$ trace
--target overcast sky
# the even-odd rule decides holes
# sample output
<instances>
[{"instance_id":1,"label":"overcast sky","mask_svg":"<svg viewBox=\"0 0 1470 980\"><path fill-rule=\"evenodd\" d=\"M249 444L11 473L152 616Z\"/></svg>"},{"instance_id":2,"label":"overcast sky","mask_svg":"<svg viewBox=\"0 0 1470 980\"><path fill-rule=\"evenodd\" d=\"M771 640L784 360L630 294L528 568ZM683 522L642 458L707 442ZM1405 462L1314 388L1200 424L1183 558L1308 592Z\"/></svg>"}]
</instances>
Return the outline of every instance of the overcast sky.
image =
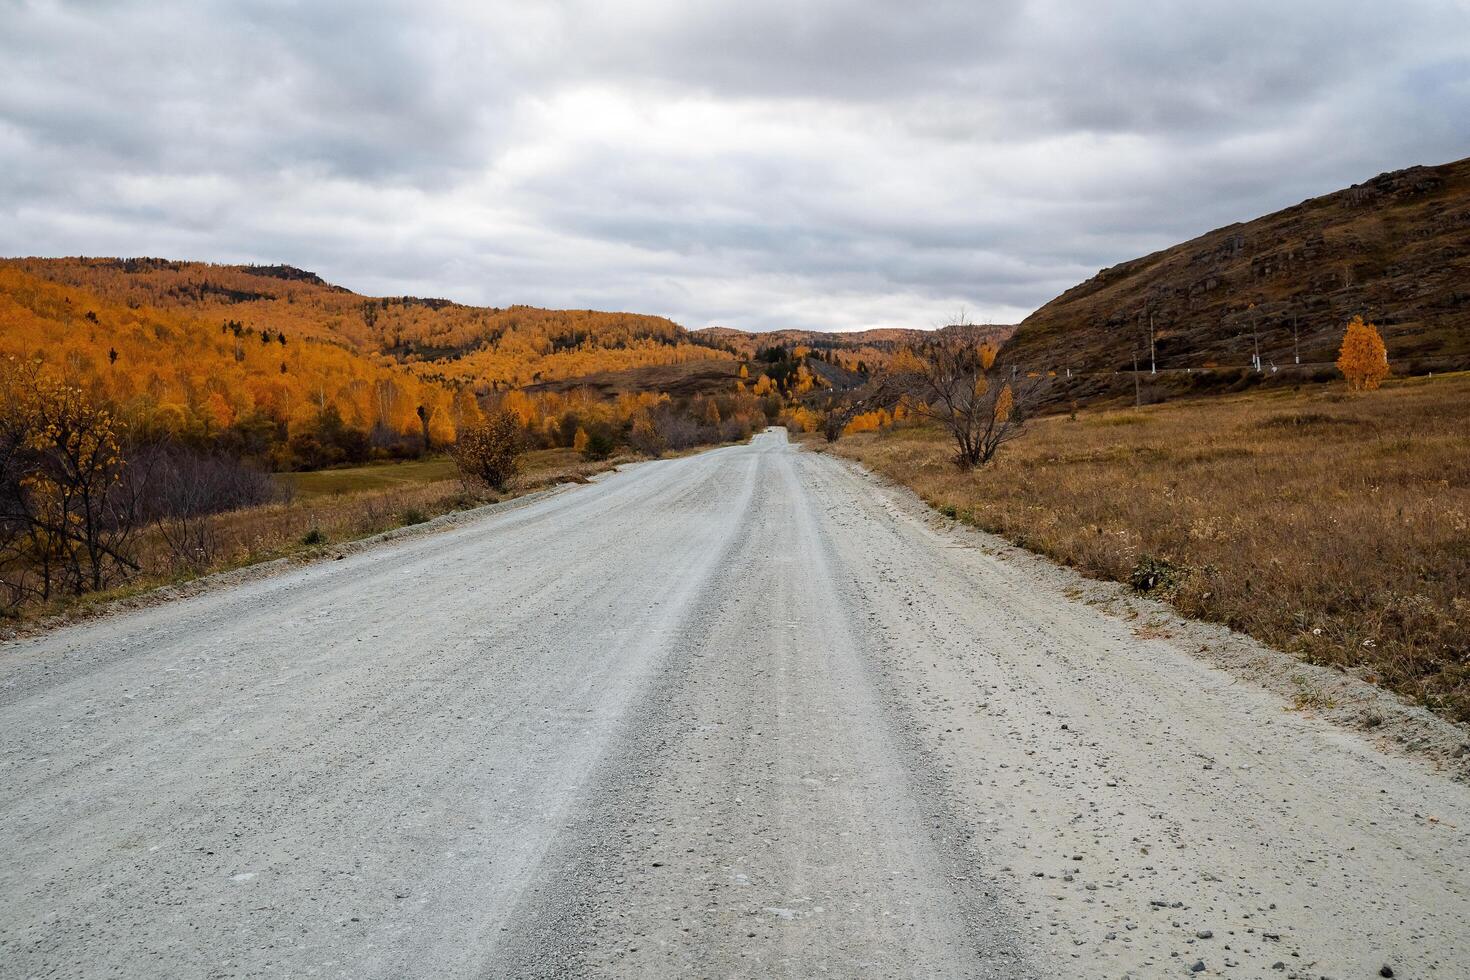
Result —
<instances>
[{"instance_id":1,"label":"overcast sky","mask_svg":"<svg viewBox=\"0 0 1470 980\"><path fill-rule=\"evenodd\" d=\"M0 1L0 255L131 255L300 265L361 293L439 295L467 302L639 310L698 326L853 328L939 325L963 305L975 319L1010 323L1099 268L1396 168L1470 156L1470 0L1037 1L1033 0L563 0L449 2Z\"/></svg>"}]
</instances>

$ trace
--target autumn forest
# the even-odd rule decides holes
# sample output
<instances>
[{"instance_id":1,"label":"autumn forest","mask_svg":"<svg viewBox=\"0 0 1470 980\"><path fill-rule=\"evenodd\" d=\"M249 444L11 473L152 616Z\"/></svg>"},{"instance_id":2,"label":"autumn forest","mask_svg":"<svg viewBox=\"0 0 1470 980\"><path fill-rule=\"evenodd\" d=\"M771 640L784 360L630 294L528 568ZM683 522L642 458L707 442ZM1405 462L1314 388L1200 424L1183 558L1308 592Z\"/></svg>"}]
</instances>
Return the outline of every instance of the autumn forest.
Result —
<instances>
[{"instance_id":1,"label":"autumn forest","mask_svg":"<svg viewBox=\"0 0 1470 980\"><path fill-rule=\"evenodd\" d=\"M76 259L0 262L0 353L13 358L39 358L47 371L116 406L140 438L166 437L232 449L280 469L308 468L378 456L410 456L452 442L459 428L477 419L486 400L503 401L533 430L554 434L573 397L509 395L522 385L592 373L732 356L724 351L694 344L677 324L652 316L525 308L487 309L412 297L366 299L290 267L232 267L157 260Z\"/></svg>"}]
</instances>

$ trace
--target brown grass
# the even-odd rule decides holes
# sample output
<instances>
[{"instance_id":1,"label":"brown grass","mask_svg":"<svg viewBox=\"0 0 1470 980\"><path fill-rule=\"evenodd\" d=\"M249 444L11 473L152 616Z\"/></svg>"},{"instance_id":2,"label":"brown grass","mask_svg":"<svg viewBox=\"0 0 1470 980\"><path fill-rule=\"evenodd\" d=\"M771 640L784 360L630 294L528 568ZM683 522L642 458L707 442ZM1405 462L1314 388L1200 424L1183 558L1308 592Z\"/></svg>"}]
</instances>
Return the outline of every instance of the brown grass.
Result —
<instances>
[{"instance_id":1,"label":"brown grass","mask_svg":"<svg viewBox=\"0 0 1470 980\"><path fill-rule=\"evenodd\" d=\"M1227 624L1313 663L1338 666L1385 685L1459 721L1470 721L1470 374L1395 382L1375 394L1349 395L1338 385L1269 392L1044 419L986 470L961 474L948 461L953 451L934 429L912 428L848 437L835 449L912 488L938 509L1097 577L1148 586L1187 615Z\"/></svg>"}]
</instances>

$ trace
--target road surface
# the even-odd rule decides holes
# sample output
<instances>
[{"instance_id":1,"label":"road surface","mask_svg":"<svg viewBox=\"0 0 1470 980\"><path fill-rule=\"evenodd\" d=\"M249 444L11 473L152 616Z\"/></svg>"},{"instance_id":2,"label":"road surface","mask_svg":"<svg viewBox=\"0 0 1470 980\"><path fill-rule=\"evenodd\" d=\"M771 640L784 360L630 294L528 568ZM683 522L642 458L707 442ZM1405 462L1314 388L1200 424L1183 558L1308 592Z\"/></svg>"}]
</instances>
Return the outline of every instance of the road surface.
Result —
<instances>
[{"instance_id":1,"label":"road surface","mask_svg":"<svg viewBox=\"0 0 1470 980\"><path fill-rule=\"evenodd\" d=\"M1325 976L1470 977L1470 795L1465 786L1305 716L1161 639L1140 639L1132 624L1068 597L1067 585L939 525L908 498L844 463L792 447L776 429L743 446L644 465L458 527L0 647L0 977L802 976L870 977Z\"/></svg>"}]
</instances>

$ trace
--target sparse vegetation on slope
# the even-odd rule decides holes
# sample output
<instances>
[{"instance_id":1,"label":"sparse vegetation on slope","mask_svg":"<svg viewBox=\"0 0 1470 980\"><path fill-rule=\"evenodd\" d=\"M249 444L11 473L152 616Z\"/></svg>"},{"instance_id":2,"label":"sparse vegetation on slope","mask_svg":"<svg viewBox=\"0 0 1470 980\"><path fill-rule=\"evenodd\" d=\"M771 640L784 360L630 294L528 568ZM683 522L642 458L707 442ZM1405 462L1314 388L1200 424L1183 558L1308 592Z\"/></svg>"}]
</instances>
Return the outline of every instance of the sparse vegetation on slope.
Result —
<instances>
[{"instance_id":1,"label":"sparse vegetation on slope","mask_svg":"<svg viewBox=\"0 0 1470 980\"><path fill-rule=\"evenodd\" d=\"M847 437L833 448L916 490L938 509L1096 576L1124 582L1171 600L1183 613L1232 626L1314 663L1350 668L1462 722L1470 716L1470 373L1391 382L1375 394L1351 395L1342 383L1113 411L1090 411L1041 419L990 466L965 473L954 468L949 437L935 427L902 427Z\"/></svg>"},{"instance_id":2,"label":"sparse vegetation on slope","mask_svg":"<svg viewBox=\"0 0 1470 980\"><path fill-rule=\"evenodd\" d=\"M1470 368L1470 163L1469 159L1441 166L1419 167L1383 174L1342 191L1315 198L1258 219L1221 228L1171 248L1108 268L1049 302L1023 321L1001 355L1026 370L1074 372L1071 387L1078 398L1123 391L1133 380L1109 377L1114 371L1131 371L1135 352L1146 371L1156 362L1161 374L1150 381L1162 390L1231 385L1229 374L1198 373L1211 367L1238 368L1249 364L1259 350L1267 375L1273 366L1296 379L1298 357L1308 374L1335 361L1343 324L1358 314L1377 323L1401 374Z\"/></svg>"}]
</instances>

